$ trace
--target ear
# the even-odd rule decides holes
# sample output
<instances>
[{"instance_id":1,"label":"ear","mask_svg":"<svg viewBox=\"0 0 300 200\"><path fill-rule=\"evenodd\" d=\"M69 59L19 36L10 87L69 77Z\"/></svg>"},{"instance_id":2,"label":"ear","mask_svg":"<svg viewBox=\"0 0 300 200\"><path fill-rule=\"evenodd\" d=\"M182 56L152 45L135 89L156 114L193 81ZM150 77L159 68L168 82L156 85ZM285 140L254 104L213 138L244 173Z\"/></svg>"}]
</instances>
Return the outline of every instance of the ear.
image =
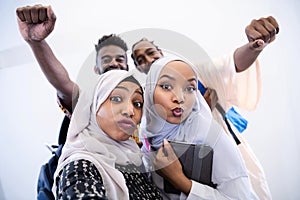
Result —
<instances>
[{"instance_id":1,"label":"ear","mask_svg":"<svg viewBox=\"0 0 300 200\"><path fill-rule=\"evenodd\" d=\"M94 71L96 74L100 74L99 68L95 65L94 67Z\"/></svg>"}]
</instances>

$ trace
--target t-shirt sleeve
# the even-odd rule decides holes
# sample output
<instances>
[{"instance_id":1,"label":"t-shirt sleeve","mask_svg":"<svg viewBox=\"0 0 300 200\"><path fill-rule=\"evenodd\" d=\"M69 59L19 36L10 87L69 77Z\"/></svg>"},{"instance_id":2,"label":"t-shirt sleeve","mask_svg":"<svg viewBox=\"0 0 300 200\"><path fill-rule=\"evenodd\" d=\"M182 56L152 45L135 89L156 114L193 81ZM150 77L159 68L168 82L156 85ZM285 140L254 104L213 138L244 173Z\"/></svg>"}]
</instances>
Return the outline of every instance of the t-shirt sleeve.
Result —
<instances>
[{"instance_id":1,"label":"t-shirt sleeve","mask_svg":"<svg viewBox=\"0 0 300 200\"><path fill-rule=\"evenodd\" d=\"M259 62L257 60L246 70L242 72L238 73L236 71L233 57L233 53L217 58L211 60L211 61L199 64L197 67L200 73L199 74L201 82L207 87L214 89L217 93L218 97L218 101L226 111L234 105L240 108L247 110L251 110L255 109L259 100L261 92L261 78Z\"/></svg>"},{"instance_id":2,"label":"t-shirt sleeve","mask_svg":"<svg viewBox=\"0 0 300 200\"><path fill-rule=\"evenodd\" d=\"M72 114L72 110L71 112L70 109L67 108L64 104L61 98L57 95L57 102L59 107L66 116L71 119Z\"/></svg>"}]
</instances>

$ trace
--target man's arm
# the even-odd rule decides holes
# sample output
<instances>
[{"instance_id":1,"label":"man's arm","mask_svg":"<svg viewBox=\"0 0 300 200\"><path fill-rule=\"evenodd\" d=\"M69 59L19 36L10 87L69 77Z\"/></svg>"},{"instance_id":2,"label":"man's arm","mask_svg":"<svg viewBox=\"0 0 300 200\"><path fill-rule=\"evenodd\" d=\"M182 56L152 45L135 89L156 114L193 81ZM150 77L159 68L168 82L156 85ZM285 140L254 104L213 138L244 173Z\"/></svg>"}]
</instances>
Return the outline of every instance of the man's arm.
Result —
<instances>
[{"instance_id":1,"label":"man's arm","mask_svg":"<svg viewBox=\"0 0 300 200\"><path fill-rule=\"evenodd\" d=\"M237 72L241 72L247 69L252 65L257 58L258 56L261 52L267 45L275 40L276 34L278 34L279 30L279 26L276 20L271 16L270 16L266 18L261 18L258 20L252 20L252 22L247 26L245 30L249 43L248 43L241 47L236 49L234 53L234 59L236 70Z\"/></svg>"},{"instance_id":2,"label":"man's arm","mask_svg":"<svg viewBox=\"0 0 300 200\"><path fill-rule=\"evenodd\" d=\"M20 32L26 42L28 43L32 50L43 72L48 80L55 88L59 97L66 108L71 110L73 97L77 97L79 89L77 85L71 80L68 73L64 67L55 56L50 47L44 39L53 31L56 19L56 17L50 6L34 5L36 6L28 6L19 8L16 10L18 23Z\"/></svg>"}]
</instances>

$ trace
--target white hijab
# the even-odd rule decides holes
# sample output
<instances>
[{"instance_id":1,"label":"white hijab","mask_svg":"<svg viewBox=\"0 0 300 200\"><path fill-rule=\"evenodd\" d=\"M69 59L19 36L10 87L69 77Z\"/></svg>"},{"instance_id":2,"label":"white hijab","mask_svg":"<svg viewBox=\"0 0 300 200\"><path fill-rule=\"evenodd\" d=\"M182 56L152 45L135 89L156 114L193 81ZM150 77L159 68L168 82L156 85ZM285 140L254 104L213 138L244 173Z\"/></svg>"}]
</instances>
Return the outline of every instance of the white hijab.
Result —
<instances>
[{"instance_id":1,"label":"white hijab","mask_svg":"<svg viewBox=\"0 0 300 200\"><path fill-rule=\"evenodd\" d=\"M66 143L62 151L55 177L56 177L63 167L68 163L75 160L84 159L91 161L97 168L101 175L109 199L129 199L128 190L122 173L115 169L115 164L125 165L130 164L134 164L139 167L142 163L140 150L135 141L131 138L126 141L116 141L110 138L98 125L96 118L96 114L100 106L108 97L114 88L125 78L129 76L128 72L120 70L114 70L105 73L99 77L97 84L95 84L88 90L82 91L72 117L69 129Z\"/></svg>"},{"instance_id":2,"label":"white hijab","mask_svg":"<svg viewBox=\"0 0 300 200\"><path fill-rule=\"evenodd\" d=\"M163 57L153 63L147 77L145 89L144 106L144 115L140 135L147 138L150 145L157 149L162 145L164 139L174 140L176 141L209 145L214 149L212 181L219 185L242 176L247 176L246 169L236 146L230 138L226 134L223 129L212 117L211 110L198 90L196 92L196 101L192 111L185 121L179 124L171 124L167 122L158 115L154 106L154 92L160 73L166 64L172 61L179 60L183 61L192 67L195 73L195 67L190 63L181 58L172 56ZM147 168L151 171L151 152L145 159ZM144 153L148 153L147 145L143 144L142 150Z\"/></svg>"},{"instance_id":3,"label":"white hijab","mask_svg":"<svg viewBox=\"0 0 300 200\"><path fill-rule=\"evenodd\" d=\"M159 59L153 63L147 77L146 81L144 103L144 119L147 121L142 123L146 126L141 128L141 136L149 139L150 145L157 149L161 146L164 138L179 141L193 143L205 143L207 135L209 130L212 118L211 112L209 107L204 99L198 90L196 92L196 101L191 113L185 121L179 124L170 124L160 117L156 111L154 104L154 92L160 73L166 64L172 61L178 60L183 62L183 59L178 57L172 56L166 56ZM197 76L193 66L185 60L184 62L191 66L197 78ZM143 151L145 151L146 145L143 145Z\"/></svg>"}]
</instances>

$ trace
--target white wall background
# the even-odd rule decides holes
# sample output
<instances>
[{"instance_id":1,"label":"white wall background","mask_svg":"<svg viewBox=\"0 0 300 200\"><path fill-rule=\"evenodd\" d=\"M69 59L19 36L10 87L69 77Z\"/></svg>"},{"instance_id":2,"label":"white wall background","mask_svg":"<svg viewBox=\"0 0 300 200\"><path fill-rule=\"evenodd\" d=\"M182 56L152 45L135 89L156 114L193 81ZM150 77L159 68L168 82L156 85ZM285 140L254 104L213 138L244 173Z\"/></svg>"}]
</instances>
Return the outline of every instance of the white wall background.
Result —
<instances>
[{"instance_id":1,"label":"white wall background","mask_svg":"<svg viewBox=\"0 0 300 200\"><path fill-rule=\"evenodd\" d=\"M50 158L50 153L43 144L48 143L56 143L59 129L63 116L57 105L55 91L43 75L30 50L19 34L16 21L15 11L16 7L40 3L46 5L51 4L57 16L57 23L54 31L47 40L60 60L66 67L72 79L76 81L77 73L86 58L94 49L94 45L102 34L121 33L140 28L160 28L169 29L183 34L195 41L200 45L213 57L230 51L243 44L247 41L244 31L245 26L249 24L252 19L271 15L275 16L280 25L280 32L275 42L268 46L260 56L260 60L262 68L263 90L261 100L256 110L252 112L243 112L249 123L248 129L243 133L248 140L262 164L265 170L274 199L296 200L300 198L299 188L300 168L300 138L297 126L299 118L299 69L298 62L300 50L299 36L300 34L299 15L300 1L296 0L257 0L241 1L235 0L225 1L219 0L203 1L155 0L149 1L129 0L101 1L97 0L83 1L66 0L62 1L2 0L0 4L0 88L1 94L0 103L1 107L0 118L1 129L0 134L0 199L9 200L19 199L30 200L36 198L36 185L38 173L41 165Z\"/></svg>"}]
</instances>

